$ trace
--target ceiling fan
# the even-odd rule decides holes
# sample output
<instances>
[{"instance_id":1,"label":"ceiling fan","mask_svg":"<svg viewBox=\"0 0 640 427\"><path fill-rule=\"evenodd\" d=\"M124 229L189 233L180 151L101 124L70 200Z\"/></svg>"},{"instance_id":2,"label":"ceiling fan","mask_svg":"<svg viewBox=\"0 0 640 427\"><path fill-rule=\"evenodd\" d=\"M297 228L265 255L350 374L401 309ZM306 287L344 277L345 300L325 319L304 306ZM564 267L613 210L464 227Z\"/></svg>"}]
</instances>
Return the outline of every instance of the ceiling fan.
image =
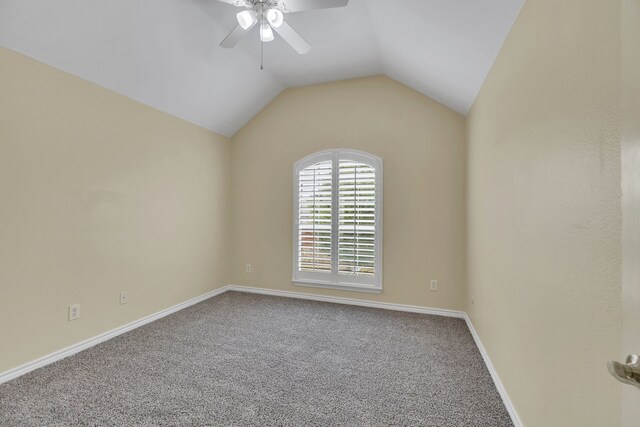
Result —
<instances>
[{"instance_id":1,"label":"ceiling fan","mask_svg":"<svg viewBox=\"0 0 640 427\"><path fill-rule=\"evenodd\" d=\"M259 25L261 43L274 41L274 30L301 55L307 53L311 48L308 42L284 20L284 13L302 12L310 10L342 7L347 6L349 0L219 0L219 1L246 9L236 14L238 24L219 45L224 48L232 48L236 46L243 36L249 32L254 26Z\"/></svg>"}]
</instances>

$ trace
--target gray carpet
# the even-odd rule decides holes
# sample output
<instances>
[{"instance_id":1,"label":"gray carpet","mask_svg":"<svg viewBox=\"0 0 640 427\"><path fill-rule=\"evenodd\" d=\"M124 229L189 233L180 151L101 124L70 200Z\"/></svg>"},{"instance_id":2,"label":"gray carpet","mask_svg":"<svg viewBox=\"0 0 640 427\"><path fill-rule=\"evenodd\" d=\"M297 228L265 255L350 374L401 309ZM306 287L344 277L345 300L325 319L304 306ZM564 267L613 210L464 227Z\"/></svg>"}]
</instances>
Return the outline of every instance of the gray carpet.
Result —
<instances>
[{"instance_id":1,"label":"gray carpet","mask_svg":"<svg viewBox=\"0 0 640 427\"><path fill-rule=\"evenodd\" d=\"M0 425L5 426L441 426L506 426L512 424L464 321L458 319L232 292L208 300L0 386Z\"/></svg>"}]
</instances>

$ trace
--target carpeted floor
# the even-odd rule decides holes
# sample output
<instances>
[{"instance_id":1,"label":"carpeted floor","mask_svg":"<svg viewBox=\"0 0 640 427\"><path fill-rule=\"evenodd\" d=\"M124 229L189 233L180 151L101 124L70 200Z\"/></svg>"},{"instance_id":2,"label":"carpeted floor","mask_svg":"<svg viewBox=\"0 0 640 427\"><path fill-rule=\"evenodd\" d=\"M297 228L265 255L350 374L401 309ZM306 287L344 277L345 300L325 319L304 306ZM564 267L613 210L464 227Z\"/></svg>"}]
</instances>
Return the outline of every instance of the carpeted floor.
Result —
<instances>
[{"instance_id":1,"label":"carpeted floor","mask_svg":"<svg viewBox=\"0 0 640 427\"><path fill-rule=\"evenodd\" d=\"M512 425L464 320L233 292L228 292L0 386L0 426L430 426L508 426Z\"/></svg>"}]
</instances>

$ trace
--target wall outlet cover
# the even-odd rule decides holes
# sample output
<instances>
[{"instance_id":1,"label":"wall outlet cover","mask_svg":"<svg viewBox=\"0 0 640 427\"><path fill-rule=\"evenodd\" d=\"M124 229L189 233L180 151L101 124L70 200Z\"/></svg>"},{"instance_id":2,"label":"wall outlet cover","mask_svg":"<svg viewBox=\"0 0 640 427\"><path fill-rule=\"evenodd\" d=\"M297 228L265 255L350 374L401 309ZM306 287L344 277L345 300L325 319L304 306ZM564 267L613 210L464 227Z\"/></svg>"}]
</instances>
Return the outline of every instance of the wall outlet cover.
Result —
<instances>
[{"instance_id":1,"label":"wall outlet cover","mask_svg":"<svg viewBox=\"0 0 640 427\"><path fill-rule=\"evenodd\" d=\"M68 312L69 317L69 321L75 320L79 318L80 316L80 304L69 305L69 314Z\"/></svg>"}]
</instances>

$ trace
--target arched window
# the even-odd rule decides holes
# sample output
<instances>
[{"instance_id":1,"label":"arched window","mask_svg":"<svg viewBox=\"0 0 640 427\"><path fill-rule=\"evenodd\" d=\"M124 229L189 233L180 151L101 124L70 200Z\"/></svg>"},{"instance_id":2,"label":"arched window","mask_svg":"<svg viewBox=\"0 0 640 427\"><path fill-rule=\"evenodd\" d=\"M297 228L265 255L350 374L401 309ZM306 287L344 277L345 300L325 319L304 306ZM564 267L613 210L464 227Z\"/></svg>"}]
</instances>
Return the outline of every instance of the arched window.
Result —
<instances>
[{"instance_id":1,"label":"arched window","mask_svg":"<svg viewBox=\"0 0 640 427\"><path fill-rule=\"evenodd\" d=\"M382 159L363 152L339 149L320 152L296 162L294 169L294 244L293 280L295 284L371 292L380 292L382 288Z\"/></svg>"}]
</instances>

